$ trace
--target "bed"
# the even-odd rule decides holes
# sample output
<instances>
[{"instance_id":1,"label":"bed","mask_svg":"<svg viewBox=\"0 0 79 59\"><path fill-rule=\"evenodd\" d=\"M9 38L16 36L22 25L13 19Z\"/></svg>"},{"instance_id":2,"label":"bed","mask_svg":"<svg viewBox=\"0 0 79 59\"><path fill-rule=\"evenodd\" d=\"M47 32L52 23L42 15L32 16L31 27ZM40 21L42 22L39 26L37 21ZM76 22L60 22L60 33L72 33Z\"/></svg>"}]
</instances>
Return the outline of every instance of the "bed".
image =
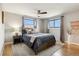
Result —
<instances>
[{"instance_id":1,"label":"bed","mask_svg":"<svg viewBox=\"0 0 79 59\"><path fill-rule=\"evenodd\" d=\"M23 34L23 39L25 44L32 49L35 53L36 54L37 54L42 51L54 45L55 45L56 41L54 35L45 33L35 33L31 34Z\"/></svg>"}]
</instances>

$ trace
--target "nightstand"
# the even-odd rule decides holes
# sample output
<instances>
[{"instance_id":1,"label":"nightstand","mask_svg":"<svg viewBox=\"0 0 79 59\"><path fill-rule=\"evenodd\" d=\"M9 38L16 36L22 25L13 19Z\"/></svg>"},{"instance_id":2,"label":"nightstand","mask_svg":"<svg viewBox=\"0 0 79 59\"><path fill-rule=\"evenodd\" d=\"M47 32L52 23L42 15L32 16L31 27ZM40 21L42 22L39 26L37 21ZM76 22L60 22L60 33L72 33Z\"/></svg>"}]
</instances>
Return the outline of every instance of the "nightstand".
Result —
<instances>
[{"instance_id":1,"label":"nightstand","mask_svg":"<svg viewBox=\"0 0 79 59\"><path fill-rule=\"evenodd\" d=\"M23 42L22 35L18 35L18 33L16 33L13 37L13 44L22 43Z\"/></svg>"}]
</instances>

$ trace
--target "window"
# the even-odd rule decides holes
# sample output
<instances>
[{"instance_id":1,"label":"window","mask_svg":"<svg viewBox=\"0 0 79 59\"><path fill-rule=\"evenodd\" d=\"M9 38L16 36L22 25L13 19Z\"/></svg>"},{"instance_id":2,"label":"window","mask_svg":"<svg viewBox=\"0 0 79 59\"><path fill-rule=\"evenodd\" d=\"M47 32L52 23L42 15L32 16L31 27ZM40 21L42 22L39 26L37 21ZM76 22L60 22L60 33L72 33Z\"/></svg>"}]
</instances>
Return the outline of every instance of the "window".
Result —
<instances>
[{"instance_id":1,"label":"window","mask_svg":"<svg viewBox=\"0 0 79 59\"><path fill-rule=\"evenodd\" d=\"M48 24L48 28L60 28L60 23L61 23L60 19L57 19L53 20L49 20Z\"/></svg>"},{"instance_id":2,"label":"window","mask_svg":"<svg viewBox=\"0 0 79 59\"><path fill-rule=\"evenodd\" d=\"M27 18L29 19L24 19L24 27L28 27L26 26L31 27L32 27L36 28L36 24L37 25L35 20L33 19Z\"/></svg>"},{"instance_id":3,"label":"window","mask_svg":"<svg viewBox=\"0 0 79 59\"><path fill-rule=\"evenodd\" d=\"M31 19L25 19L24 21L24 25L33 25L33 20Z\"/></svg>"},{"instance_id":4,"label":"window","mask_svg":"<svg viewBox=\"0 0 79 59\"><path fill-rule=\"evenodd\" d=\"M52 20L50 20L48 24L48 28L50 28L54 27L54 21Z\"/></svg>"},{"instance_id":5,"label":"window","mask_svg":"<svg viewBox=\"0 0 79 59\"><path fill-rule=\"evenodd\" d=\"M53 21L55 22L54 28L55 27L56 28L60 28L60 22L62 21L58 20Z\"/></svg>"}]
</instances>

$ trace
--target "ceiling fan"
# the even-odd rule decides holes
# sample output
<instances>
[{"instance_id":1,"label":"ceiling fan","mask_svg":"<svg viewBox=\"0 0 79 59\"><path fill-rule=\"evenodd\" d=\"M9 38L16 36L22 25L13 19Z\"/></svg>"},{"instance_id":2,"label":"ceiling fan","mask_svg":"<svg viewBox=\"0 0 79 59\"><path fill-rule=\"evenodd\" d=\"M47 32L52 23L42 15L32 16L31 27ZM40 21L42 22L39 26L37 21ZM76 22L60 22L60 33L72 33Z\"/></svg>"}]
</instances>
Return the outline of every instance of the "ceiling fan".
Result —
<instances>
[{"instance_id":1,"label":"ceiling fan","mask_svg":"<svg viewBox=\"0 0 79 59\"><path fill-rule=\"evenodd\" d=\"M46 11L42 12L41 10L37 10L37 13L40 14L47 14L47 12Z\"/></svg>"}]
</instances>

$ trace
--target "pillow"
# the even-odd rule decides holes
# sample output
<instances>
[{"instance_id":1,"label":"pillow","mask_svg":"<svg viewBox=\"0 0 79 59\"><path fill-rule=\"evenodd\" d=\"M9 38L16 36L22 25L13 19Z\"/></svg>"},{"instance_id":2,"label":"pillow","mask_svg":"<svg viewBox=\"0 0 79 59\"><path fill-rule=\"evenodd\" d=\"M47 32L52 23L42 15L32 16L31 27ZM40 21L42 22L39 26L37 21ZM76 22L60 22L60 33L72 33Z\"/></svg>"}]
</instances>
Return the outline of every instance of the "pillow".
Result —
<instances>
[{"instance_id":1,"label":"pillow","mask_svg":"<svg viewBox=\"0 0 79 59\"><path fill-rule=\"evenodd\" d=\"M32 34L32 31L27 31L27 34Z\"/></svg>"},{"instance_id":2,"label":"pillow","mask_svg":"<svg viewBox=\"0 0 79 59\"><path fill-rule=\"evenodd\" d=\"M27 30L23 29L22 32L23 34L27 34Z\"/></svg>"}]
</instances>

